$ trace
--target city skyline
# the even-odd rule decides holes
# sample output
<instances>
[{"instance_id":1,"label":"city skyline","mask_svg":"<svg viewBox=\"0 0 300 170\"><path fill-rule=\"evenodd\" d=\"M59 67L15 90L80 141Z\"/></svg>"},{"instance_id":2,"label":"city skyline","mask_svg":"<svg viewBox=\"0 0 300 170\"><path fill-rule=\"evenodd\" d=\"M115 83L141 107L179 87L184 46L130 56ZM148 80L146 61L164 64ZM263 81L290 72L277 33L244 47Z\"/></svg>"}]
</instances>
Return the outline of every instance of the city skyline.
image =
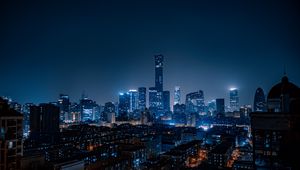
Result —
<instances>
[{"instance_id":1,"label":"city skyline","mask_svg":"<svg viewBox=\"0 0 300 170\"><path fill-rule=\"evenodd\" d=\"M56 101L60 93L69 95L71 101L78 101L83 92L100 104L110 101L118 101L118 92L141 87L153 87L155 78L153 56L159 54L165 55L164 68L164 89L171 92L170 100L173 104L173 90L175 86L181 86L181 101L185 101L186 94L200 90L204 91L205 101L218 98L225 98L225 104L229 104L229 88L234 86L239 89L240 104L253 104L255 90L260 86L267 94L274 83L280 81L285 67L287 74L291 81L300 84L299 37L299 3L292 1L287 2L275 1L245 2L234 1L226 2L185 2L181 1L121 2L116 3L106 2L93 2L82 4L77 1L70 3L65 2L55 3L39 2L35 4L22 2L14 4L9 2L2 2L1 9L3 27L0 28L0 52L1 60L0 75L4 83L0 83L0 95L8 96L21 103L31 102L38 103Z\"/></svg>"}]
</instances>

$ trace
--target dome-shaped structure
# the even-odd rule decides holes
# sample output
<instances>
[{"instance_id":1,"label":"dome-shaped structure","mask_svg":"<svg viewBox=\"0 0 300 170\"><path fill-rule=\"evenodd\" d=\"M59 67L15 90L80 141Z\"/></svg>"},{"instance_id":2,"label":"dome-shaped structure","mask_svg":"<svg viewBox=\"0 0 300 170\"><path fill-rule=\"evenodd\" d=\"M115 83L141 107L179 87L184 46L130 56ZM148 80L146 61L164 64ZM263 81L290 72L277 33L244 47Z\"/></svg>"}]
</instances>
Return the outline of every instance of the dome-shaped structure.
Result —
<instances>
[{"instance_id":1,"label":"dome-shaped structure","mask_svg":"<svg viewBox=\"0 0 300 170\"><path fill-rule=\"evenodd\" d=\"M281 82L272 87L269 93L267 98L268 104L268 109L269 111L282 112L289 112L295 109L295 105L298 105L300 97L300 90L297 86L290 82L289 81L287 76L284 76L281 81Z\"/></svg>"},{"instance_id":2,"label":"dome-shaped structure","mask_svg":"<svg viewBox=\"0 0 300 170\"><path fill-rule=\"evenodd\" d=\"M268 99L273 99L282 98L280 97L284 94L288 94L290 98L291 97L300 97L299 94L299 88L297 86L290 82L289 81L287 76L284 76L281 82L272 87L268 95Z\"/></svg>"}]
</instances>

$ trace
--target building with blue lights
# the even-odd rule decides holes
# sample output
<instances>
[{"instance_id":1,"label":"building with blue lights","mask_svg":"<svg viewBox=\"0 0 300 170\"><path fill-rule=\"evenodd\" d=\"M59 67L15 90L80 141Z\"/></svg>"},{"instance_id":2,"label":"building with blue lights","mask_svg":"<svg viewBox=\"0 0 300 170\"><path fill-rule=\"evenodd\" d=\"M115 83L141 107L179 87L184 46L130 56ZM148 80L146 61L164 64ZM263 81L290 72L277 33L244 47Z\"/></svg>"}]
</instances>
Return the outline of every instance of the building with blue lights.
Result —
<instances>
[{"instance_id":1,"label":"building with blue lights","mask_svg":"<svg viewBox=\"0 0 300 170\"><path fill-rule=\"evenodd\" d=\"M141 110L145 110L146 106L146 87L139 87L138 90L138 109Z\"/></svg>"},{"instance_id":2,"label":"building with blue lights","mask_svg":"<svg viewBox=\"0 0 300 170\"><path fill-rule=\"evenodd\" d=\"M128 118L128 114L130 110L130 97L129 93L120 93L119 96L118 114L117 117L119 120L127 120Z\"/></svg>"},{"instance_id":3,"label":"building with blue lights","mask_svg":"<svg viewBox=\"0 0 300 170\"><path fill-rule=\"evenodd\" d=\"M84 98L80 100L81 112L81 120L82 122L95 120L95 115L96 107L95 109L96 103L94 101L87 98Z\"/></svg>"},{"instance_id":4,"label":"building with blue lights","mask_svg":"<svg viewBox=\"0 0 300 170\"><path fill-rule=\"evenodd\" d=\"M175 86L174 91L174 105L179 104L181 104L181 96L180 87L179 86Z\"/></svg>"},{"instance_id":5,"label":"building with blue lights","mask_svg":"<svg viewBox=\"0 0 300 170\"><path fill-rule=\"evenodd\" d=\"M129 112L132 112L138 109L139 100L138 91L133 89L130 89L128 93L130 97L130 103Z\"/></svg>"},{"instance_id":6,"label":"building with blue lights","mask_svg":"<svg viewBox=\"0 0 300 170\"><path fill-rule=\"evenodd\" d=\"M70 105L69 96L64 94L60 94L60 96L58 100L57 105L60 109L60 122L71 121L72 119L72 117L70 113Z\"/></svg>"},{"instance_id":7,"label":"building with blue lights","mask_svg":"<svg viewBox=\"0 0 300 170\"><path fill-rule=\"evenodd\" d=\"M230 91L230 110L231 112L238 111L239 111L239 102L238 89L236 88L231 88Z\"/></svg>"},{"instance_id":8,"label":"building with blue lights","mask_svg":"<svg viewBox=\"0 0 300 170\"><path fill-rule=\"evenodd\" d=\"M204 112L205 108L204 98L204 94L202 90L199 90L199 91L187 94L186 97L186 104L185 102L186 107L186 111L189 113L199 113Z\"/></svg>"},{"instance_id":9,"label":"building with blue lights","mask_svg":"<svg viewBox=\"0 0 300 170\"><path fill-rule=\"evenodd\" d=\"M155 55L155 89L156 87L157 91L162 92L163 90L163 68L164 56L162 55Z\"/></svg>"}]
</instances>

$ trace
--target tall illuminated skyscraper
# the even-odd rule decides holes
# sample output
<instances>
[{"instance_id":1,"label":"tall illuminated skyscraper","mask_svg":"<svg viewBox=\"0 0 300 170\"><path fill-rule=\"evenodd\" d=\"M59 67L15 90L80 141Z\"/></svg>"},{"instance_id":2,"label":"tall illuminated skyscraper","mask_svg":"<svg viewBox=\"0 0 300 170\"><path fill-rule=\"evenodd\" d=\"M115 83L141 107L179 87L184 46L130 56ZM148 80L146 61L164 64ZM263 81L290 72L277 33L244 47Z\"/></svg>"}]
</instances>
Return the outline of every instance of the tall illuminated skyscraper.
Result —
<instances>
[{"instance_id":1,"label":"tall illuminated skyscraper","mask_svg":"<svg viewBox=\"0 0 300 170\"><path fill-rule=\"evenodd\" d=\"M129 93L119 93L119 101L118 110L118 114L117 118L118 117L122 120L126 120L128 117L128 113L130 110L130 97Z\"/></svg>"},{"instance_id":2,"label":"tall illuminated skyscraper","mask_svg":"<svg viewBox=\"0 0 300 170\"><path fill-rule=\"evenodd\" d=\"M146 106L146 88L144 87L139 87L138 90L138 109L143 110L145 110Z\"/></svg>"},{"instance_id":3,"label":"tall illuminated skyscraper","mask_svg":"<svg viewBox=\"0 0 300 170\"><path fill-rule=\"evenodd\" d=\"M157 91L162 92L163 90L163 66L164 56L162 55L155 55L155 86L157 90Z\"/></svg>"},{"instance_id":4,"label":"tall illuminated skyscraper","mask_svg":"<svg viewBox=\"0 0 300 170\"><path fill-rule=\"evenodd\" d=\"M91 100L86 97L80 100L81 112L81 121L86 122L84 121L94 120L95 108L96 103L92 100Z\"/></svg>"},{"instance_id":5,"label":"tall illuminated skyscraper","mask_svg":"<svg viewBox=\"0 0 300 170\"><path fill-rule=\"evenodd\" d=\"M239 104L238 89L236 88L230 88L230 111L238 111L239 109Z\"/></svg>"},{"instance_id":6,"label":"tall illuminated skyscraper","mask_svg":"<svg viewBox=\"0 0 300 170\"><path fill-rule=\"evenodd\" d=\"M138 97L138 91L134 89L130 89L128 93L130 97L130 106L129 111L132 112L133 112L133 111L138 109L138 100L139 102Z\"/></svg>"},{"instance_id":7,"label":"tall illuminated skyscraper","mask_svg":"<svg viewBox=\"0 0 300 170\"><path fill-rule=\"evenodd\" d=\"M174 105L179 104L180 104L180 100L181 96L180 87L179 86L175 86L174 93Z\"/></svg>"},{"instance_id":8,"label":"tall illuminated skyscraper","mask_svg":"<svg viewBox=\"0 0 300 170\"><path fill-rule=\"evenodd\" d=\"M72 119L70 112L70 105L69 96L64 94L60 94L60 98L58 100L57 105L60 109L60 120L61 122L66 121L71 121Z\"/></svg>"}]
</instances>

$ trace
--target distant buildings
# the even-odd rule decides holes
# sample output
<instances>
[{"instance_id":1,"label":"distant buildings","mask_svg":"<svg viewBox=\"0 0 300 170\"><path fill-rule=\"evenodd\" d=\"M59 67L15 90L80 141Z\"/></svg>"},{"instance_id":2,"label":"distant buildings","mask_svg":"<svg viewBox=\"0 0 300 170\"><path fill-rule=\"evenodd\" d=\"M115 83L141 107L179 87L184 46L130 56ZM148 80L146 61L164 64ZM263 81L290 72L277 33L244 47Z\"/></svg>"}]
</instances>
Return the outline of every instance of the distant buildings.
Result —
<instances>
[{"instance_id":1,"label":"distant buildings","mask_svg":"<svg viewBox=\"0 0 300 170\"><path fill-rule=\"evenodd\" d=\"M81 121L83 122L95 120L95 117L97 109L96 103L92 100L85 97L86 98L84 98L80 100L81 112Z\"/></svg>"},{"instance_id":2,"label":"distant buildings","mask_svg":"<svg viewBox=\"0 0 300 170\"><path fill-rule=\"evenodd\" d=\"M187 94L186 97L186 104L185 102L186 107L186 111L189 113L199 113L204 112L205 108L204 98L204 94L202 90L199 90L199 91Z\"/></svg>"},{"instance_id":3,"label":"distant buildings","mask_svg":"<svg viewBox=\"0 0 300 170\"><path fill-rule=\"evenodd\" d=\"M155 55L155 88L156 88L158 92L162 92L163 90L163 68L164 56L162 55Z\"/></svg>"},{"instance_id":4,"label":"distant buildings","mask_svg":"<svg viewBox=\"0 0 300 170\"><path fill-rule=\"evenodd\" d=\"M220 98L218 99L216 99L216 108L217 114L220 114L224 116L225 112L225 99L221 98L223 99Z\"/></svg>"},{"instance_id":5,"label":"distant buildings","mask_svg":"<svg viewBox=\"0 0 300 170\"><path fill-rule=\"evenodd\" d=\"M139 99L138 95L138 91L134 89L130 89L128 93L130 98L130 103L129 112L132 112L138 109Z\"/></svg>"},{"instance_id":6,"label":"distant buildings","mask_svg":"<svg viewBox=\"0 0 300 170\"><path fill-rule=\"evenodd\" d=\"M163 116L163 113L165 109L169 109L165 107L169 107L170 104L166 104L168 103L165 101L165 105L163 100L170 100L168 96L167 98L167 92L166 92L164 97L163 88L163 66L164 56L162 55L156 55L154 56L155 62L155 87L150 87L149 90L149 106L150 112L154 115L155 119L157 119L161 116Z\"/></svg>"},{"instance_id":7,"label":"distant buildings","mask_svg":"<svg viewBox=\"0 0 300 170\"><path fill-rule=\"evenodd\" d=\"M130 97L129 93L119 93L119 102L118 111L118 115L117 117L121 120L127 120L128 118L128 114L130 110Z\"/></svg>"},{"instance_id":8,"label":"distant buildings","mask_svg":"<svg viewBox=\"0 0 300 170\"><path fill-rule=\"evenodd\" d=\"M115 123L116 118L114 117L116 117L116 113L115 106L112 102L107 102L106 104L105 102L103 114L102 118L103 116L102 120L107 122L110 123Z\"/></svg>"},{"instance_id":9,"label":"distant buildings","mask_svg":"<svg viewBox=\"0 0 300 170\"><path fill-rule=\"evenodd\" d=\"M174 104L173 113L173 117L174 123L184 125L187 123L187 119L186 121L187 117L186 112L185 113L186 108L185 104L176 104L175 106Z\"/></svg>"},{"instance_id":10,"label":"distant buildings","mask_svg":"<svg viewBox=\"0 0 300 170\"><path fill-rule=\"evenodd\" d=\"M170 91L163 91L163 109L164 113L167 112L171 111L170 110Z\"/></svg>"},{"instance_id":11,"label":"distant buildings","mask_svg":"<svg viewBox=\"0 0 300 170\"><path fill-rule=\"evenodd\" d=\"M231 88L230 91L230 110L231 112L238 111L239 109L239 102L238 89L236 88Z\"/></svg>"},{"instance_id":12,"label":"distant buildings","mask_svg":"<svg viewBox=\"0 0 300 170\"><path fill-rule=\"evenodd\" d=\"M23 136L22 125L23 115L13 109L10 109L8 104L7 101L0 98L0 169L2 170L15 169L21 169L21 158L23 154L23 147L22 134Z\"/></svg>"},{"instance_id":13,"label":"distant buildings","mask_svg":"<svg viewBox=\"0 0 300 170\"><path fill-rule=\"evenodd\" d=\"M146 91L146 87L139 87L138 90L138 109L141 110L145 110L146 106L146 93L147 95Z\"/></svg>"},{"instance_id":14,"label":"distant buildings","mask_svg":"<svg viewBox=\"0 0 300 170\"><path fill-rule=\"evenodd\" d=\"M60 121L63 122L67 121L67 122L72 120L72 117L70 113L70 105L69 96L64 94L60 94L60 98L58 100L57 104L60 109Z\"/></svg>"},{"instance_id":15,"label":"distant buildings","mask_svg":"<svg viewBox=\"0 0 300 170\"><path fill-rule=\"evenodd\" d=\"M254 101L253 110L255 112L265 112L266 110L266 101L264 92L262 88L257 88L256 92L255 93Z\"/></svg>"},{"instance_id":16,"label":"distant buildings","mask_svg":"<svg viewBox=\"0 0 300 170\"><path fill-rule=\"evenodd\" d=\"M181 101L181 94L180 87L179 86L175 86L174 91L174 105L178 104L182 104L180 103Z\"/></svg>"},{"instance_id":17,"label":"distant buildings","mask_svg":"<svg viewBox=\"0 0 300 170\"><path fill-rule=\"evenodd\" d=\"M300 149L300 130L299 126L300 122L300 90L297 86L290 82L286 76L284 76L281 81L281 82L272 87L268 94L267 103L268 112L255 112L251 113L251 123L253 143L253 162L255 169L300 169L300 165L299 158L294 155L299 155Z\"/></svg>"}]
</instances>

